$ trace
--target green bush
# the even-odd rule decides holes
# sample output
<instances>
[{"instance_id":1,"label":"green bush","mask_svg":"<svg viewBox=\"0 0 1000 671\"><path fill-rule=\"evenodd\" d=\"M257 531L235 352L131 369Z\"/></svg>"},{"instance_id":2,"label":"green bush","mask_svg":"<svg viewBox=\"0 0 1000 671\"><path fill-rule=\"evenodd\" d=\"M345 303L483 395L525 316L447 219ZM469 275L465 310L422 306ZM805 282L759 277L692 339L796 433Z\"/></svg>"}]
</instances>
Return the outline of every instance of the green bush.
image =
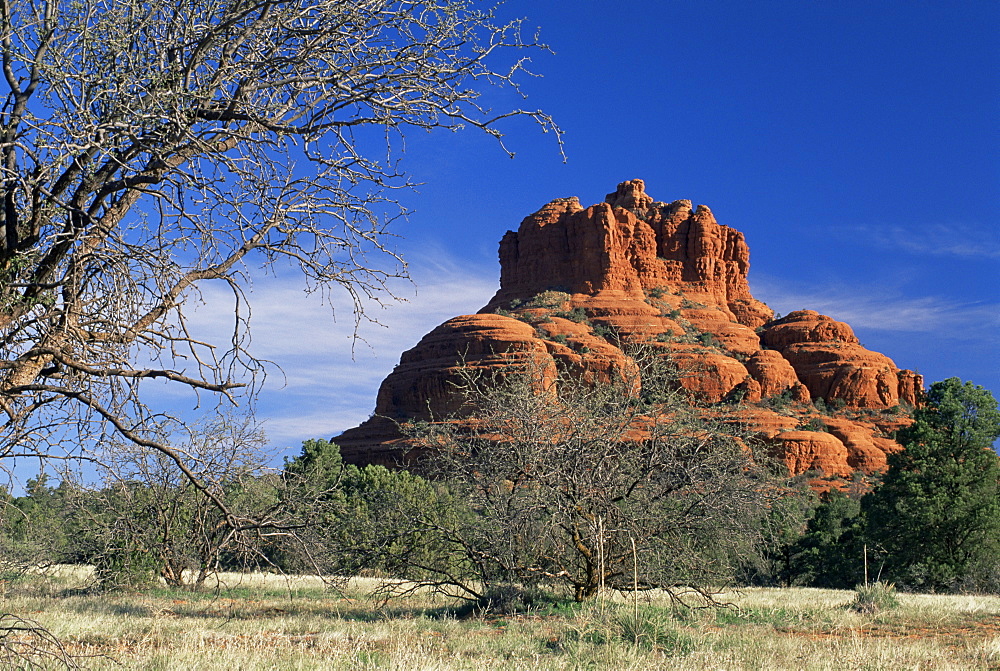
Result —
<instances>
[{"instance_id":1,"label":"green bush","mask_svg":"<svg viewBox=\"0 0 1000 671\"><path fill-rule=\"evenodd\" d=\"M0 566L4 570L22 571L30 567L51 563L72 563L80 560L78 520L73 519L72 511L74 502L81 496L81 490L66 480L56 486L52 486L47 475L43 473L36 479L27 479L25 496L11 497L4 488L0 488Z\"/></svg>"},{"instance_id":2,"label":"green bush","mask_svg":"<svg viewBox=\"0 0 1000 671\"><path fill-rule=\"evenodd\" d=\"M286 571L314 570L343 575L376 574L405 579L421 579L441 572L462 571L443 530L455 527L469 512L463 504L453 498L443 483L429 481L408 471L390 470L377 464L361 468L343 463L338 446L325 440L312 440L304 442L302 454L286 463L285 471L292 484L288 494L309 507L302 512L310 522L292 546L282 548L278 564Z\"/></svg>"},{"instance_id":3,"label":"green bush","mask_svg":"<svg viewBox=\"0 0 1000 671\"><path fill-rule=\"evenodd\" d=\"M818 432L829 432L829 427L821 420L817 417L811 417L809 420L800 424L796 428L800 430Z\"/></svg>"},{"instance_id":4,"label":"green bush","mask_svg":"<svg viewBox=\"0 0 1000 671\"><path fill-rule=\"evenodd\" d=\"M894 584L878 581L867 585L858 585L855 589L855 599L851 605L852 609L865 614L876 614L882 611L897 608L899 604Z\"/></svg>"},{"instance_id":5,"label":"green bush","mask_svg":"<svg viewBox=\"0 0 1000 671\"><path fill-rule=\"evenodd\" d=\"M690 309L699 309L704 308L707 306L701 302L693 301L686 297L683 297L681 303L681 308Z\"/></svg>"},{"instance_id":6,"label":"green bush","mask_svg":"<svg viewBox=\"0 0 1000 671\"><path fill-rule=\"evenodd\" d=\"M609 340L616 338L616 333L614 329L603 324L598 323L592 326L592 332L594 336Z\"/></svg>"},{"instance_id":7,"label":"green bush","mask_svg":"<svg viewBox=\"0 0 1000 671\"><path fill-rule=\"evenodd\" d=\"M815 509L803 535L788 548L788 577L791 584L840 589L848 589L863 579L865 552L864 526L865 522L859 501L835 488L822 495L822 502Z\"/></svg>"},{"instance_id":8,"label":"green bush","mask_svg":"<svg viewBox=\"0 0 1000 671\"><path fill-rule=\"evenodd\" d=\"M149 587L157 582L160 565L159 557L148 550L121 537L92 560L96 585L100 590L139 589Z\"/></svg>"},{"instance_id":9,"label":"green bush","mask_svg":"<svg viewBox=\"0 0 1000 671\"><path fill-rule=\"evenodd\" d=\"M571 310L567 311L560 310L553 313L555 317L559 317L579 323L588 323L588 316L583 307L576 307Z\"/></svg>"},{"instance_id":10,"label":"green bush","mask_svg":"<svg viewBox=\"0 0 1000 671\"><path fill-rule=\"evenodd\" d=\"M779 394L772 395L766 399L766 404L775 410L782 410L787 408L791 404L794 399L794 394L792 389L787 389Z\"/></svg>"},{"instance_id":11,"label":"green bush","mask_svg":"<svg viewBox=\"0 0 1000 671\"><path fill-rule=\"evenodd\" d=\"M457 617L465 617L487 613L507 615L557 611L564 610L570 601L544 589L509 583L492 586L477 599L470 600L463 606L451 612Z\"/></svg>"},{"instance_id":12,"label":"green bush","mask_svg":"<svg viewBox=\"0 0 1000 671\"><path fill-rule=\"evenodd\" d=\"M677 622L669 611L648 605L635 610L630 606L614 605L606 606L608 610L594 608L587 614L582 614L576 618L580 628L566 632L565 639L568 643L583 642L599 646L612 645L618 642L625 642L647 650L658 650L672 657L679 657L691 654L696 648L695 642L688 634L678 631Z\"/></svg>"},{"instance_id":13,"label":"green bush","mask_svg":"<svg viewBox=\"0 0 1000 671\"><path fill-rule=\"evenodd\" d=\"M698 334L697 338L698 342L704 346L711 347L722 348L722 345L712 334L705 332Z\"/></svg>"},{"instance_id":14,"label":"green bush","mask_svg":"<svg viewBox=\"0 0 1000 671\"><path fill-rule=\"evenodd\" d=\"M552 310L561 309L564 304L570 300L571 296L566 292L555 290L548 290L535 295L523 305L527 308L540 308Z\"/></svg>"},{"instance_id":15,"label":"green bush","mask_svg":"<svg viewBox=\"0 0 1000 671\"><path fill-rule=\"evenodd\" d=\"M691 637L677 630L675 624L669 614L649 608L642 610L638 613L621 613L617 619L617 623L620 639L650 650L660 650L671 656L685 656L694 652L695 644Z\"/></svg>"}]
</instances>

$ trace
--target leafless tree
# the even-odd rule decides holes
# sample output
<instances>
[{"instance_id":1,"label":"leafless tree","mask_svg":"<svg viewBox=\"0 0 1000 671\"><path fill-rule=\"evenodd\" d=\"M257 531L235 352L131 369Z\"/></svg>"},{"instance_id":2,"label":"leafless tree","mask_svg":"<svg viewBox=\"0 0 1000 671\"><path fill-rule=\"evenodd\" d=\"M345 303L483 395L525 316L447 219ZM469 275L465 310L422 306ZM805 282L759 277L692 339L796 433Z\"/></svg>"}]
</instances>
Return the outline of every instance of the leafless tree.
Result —
<instances>
[{"instance_id":1,"label":"leafless tree","mask_svg":"<svg viewBox=\"0 0 1000 671\"><path fill-rule=\"evenodd\" d=\"M103 587L125 586L131 581L160 577L170 586L200 588L228 561L228 569L259 564L271 534L282 534L300 524L278 500L281 483L277 474L268 472L265 434L251 418L225 412L188 425L173 426L179 433L158 440L180 455L201 484L226 503L228 511L256 523L249 528L234 529L213 501L202 495L166 455L124 441L105 446L102 488L80 498L80 526L93 543L91 562Z\"/></svg>"},{"instance_id":2,"label":"leafless tree","mask_svg":"<svg viewBox=\"0 0 1000 671\"><path fill-rule=\"evenodd\" d=\"M518 88L519 76L527 73L525 51L543 46L521 34L521 22L500 22L474 0L55 0L0 0L0 66L7 91L0 117L0 466L15 457L94 458L87 447L112 437L160 452L222 509L226 505L175 450L155 436L161 418L145 403L150 385L166 381L218 399L256 390L262 367L247 351L251 269L297 268L312 291L346 290L359 314L364 300L386 297L386 280L406 273L401 260L386 244L387 224L403 212L392 190L410 185L394 154L407 131L475 127L501 140L497 122L520 115L559 135L548 115L532 110L491 111L479 98L482 87ZM190 328L188 307L208 281L225 285L237 299L232 332L226 342L203 342ZM251 523L229 514L232 528Z\"/></svg>"},{"instance_id":3,"label":"leafless tree","mask_svg":"<svg viewBox=\"0 0 1000 671\"><path fill-rule=\"evenodd\" d=\"M621 590L664 588L679 596L681 585L699 590L731 580L735 566L759 549L762 527L758 522L777 493L768 468L749 437L737 435L726 417L713 418L684 392L673 364L649 351L635 350L630 364L604 380L585 379L557 369L550 358L530 359L520 371L492 373L462 368L458 388L465 404L458 416L444 421L411 425L409 433L426 452L425 468L451 484L456 498L467 501L477 516L451 528L438 528L457 553L466 558L464 579L454 563L440 582L459 586L476 598L488 597L481 589L499 584L548 582L568 585L577 600L592 598L603 588Z\"/></svg>"},{"instance_id":4,"label":"leafless tree","mask_svg":"<svg viewBox=\"0 0 1000 671\"><path fill-rule=\"evenodd\" d=\"M53 633L37 622L9 613L2 613L0 617L0 663L4 668L31 671L57 668L72 669L81 669L81 656L70 653Z\"/></svg>"}]
</instances>

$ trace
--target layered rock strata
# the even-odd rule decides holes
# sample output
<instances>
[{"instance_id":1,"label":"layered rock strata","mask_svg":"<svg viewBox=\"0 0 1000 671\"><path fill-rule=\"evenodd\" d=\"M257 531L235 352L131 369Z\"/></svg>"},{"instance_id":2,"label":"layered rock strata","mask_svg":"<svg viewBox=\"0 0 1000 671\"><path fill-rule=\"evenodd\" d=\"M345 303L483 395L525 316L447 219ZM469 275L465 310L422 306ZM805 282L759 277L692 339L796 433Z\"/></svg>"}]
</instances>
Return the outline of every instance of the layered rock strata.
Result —
<instances>
[{"instance_id":1,"label":"layered rock strata","mask_svg":"<svg viewBox=\"0 0 1000 671\"><path fill-rule=\"evenodd\" d=\"M752 296L748 282L749 250L741 232L717 223L709 208L686 201L658 202L646 195L642 180L625 181L601 203L584 209L576 198L556 199L524 219L516 232L508 231L500 242L501 288L478 314L455 317L436 328L402 356L399 364L381 385L373 418L335 438L348 462L396 464L400 454L397 421L446 417L458 410L452 387L459 366L493 369L521 361L526 356L546 358L582 375L599 378L630 362L622 348L641 343L668 353L683 371L682 383L705 408L726 406L730 414L768 440L793 475L812 471L827 476L848 476L857 471L872 473L886 469L886 455L901 448L887 436L909 420L901 409L915 404L923 382L918 374L897 368L890 358L862 347L848 325L806 309L775 320L773 311Z\"/></svg>"}]
</instances>

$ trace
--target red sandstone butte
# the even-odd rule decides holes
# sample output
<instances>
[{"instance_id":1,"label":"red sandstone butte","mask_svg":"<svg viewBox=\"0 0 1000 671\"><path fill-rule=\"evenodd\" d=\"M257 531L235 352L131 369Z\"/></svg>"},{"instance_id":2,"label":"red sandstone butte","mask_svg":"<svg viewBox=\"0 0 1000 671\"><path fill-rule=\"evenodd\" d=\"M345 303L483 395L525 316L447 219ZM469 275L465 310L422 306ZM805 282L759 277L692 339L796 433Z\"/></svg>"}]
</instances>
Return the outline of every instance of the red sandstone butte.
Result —
<instances>
[{"instance_id":1,"label":"red sandstone butte","mask_svg":"<svg viewBox=\"0 0 1000 671\"><path fill-rule=\"evenodd\" d=\"M752 296L748 283L749 249L741 232L718 223L707 206L693 207L691 201L657 202L647 195L642 179L621 183L603 202L584 209L576 198L557 198L523 220L516 232L508 231L500 241L500 289L478 314L455 317L437 327L401 356L400 363L381 385L373 418L335 438L347 462L397 464L404 452L396 421L449 417L458 410L451 384L460 366L499 370L532 356L599 380L632 363L621 347L642 342L671 355L683 372L682 383L710 413L713 404L721 404L764 439L793 475L814 471L830 477L884 471L888 454L901 448L886 436L909 420L898 406L915 404L923 382L918 374L897 368L890 358L862 347L848 325L806 309L775 320L773 311Z\"/></svg>"}]
</instances>

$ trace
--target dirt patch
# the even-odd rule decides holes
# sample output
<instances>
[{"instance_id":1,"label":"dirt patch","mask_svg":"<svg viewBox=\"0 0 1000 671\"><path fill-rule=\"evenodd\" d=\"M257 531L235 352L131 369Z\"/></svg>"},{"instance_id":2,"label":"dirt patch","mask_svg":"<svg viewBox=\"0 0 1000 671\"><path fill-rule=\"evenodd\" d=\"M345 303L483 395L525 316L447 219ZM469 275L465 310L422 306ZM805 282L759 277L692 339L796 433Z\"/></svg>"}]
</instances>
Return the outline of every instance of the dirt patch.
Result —
<instances>
[{"instance_id":1,"label":"dirt patch","mask_svg":"<svg viewBox=\"0 0 1000 671\"><path fill-rule=\"evenodd\" d=\"M948 646L964 645L970 639L983 639L1000 635L1000 615L986 615L984 616L972 616L945 623L912 625L883 623L872 623L857 627L841 627L820 631L787 627L776 627L775 631L785 635L816 640L851 638L884 638L904 640L931 639L941 640Z\"/></svg>"}]
</instances>

